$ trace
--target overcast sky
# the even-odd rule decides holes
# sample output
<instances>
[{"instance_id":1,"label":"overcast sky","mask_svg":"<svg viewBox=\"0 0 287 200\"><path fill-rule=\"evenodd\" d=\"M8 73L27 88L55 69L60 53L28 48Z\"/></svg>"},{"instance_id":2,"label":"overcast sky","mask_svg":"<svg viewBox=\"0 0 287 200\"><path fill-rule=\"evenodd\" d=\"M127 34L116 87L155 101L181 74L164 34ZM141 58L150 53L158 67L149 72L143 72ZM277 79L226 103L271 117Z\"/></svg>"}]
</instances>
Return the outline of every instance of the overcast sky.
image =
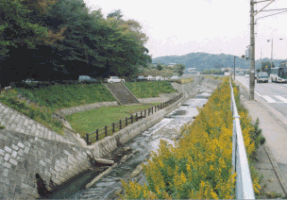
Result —
<instances>
[{"instance_id":1,"label":"overcast sky","mask_svg":"<svg viewBox=\"0 0 287 200\"><path fill-rule=\"evenodd\" d=\"M143 27L142 31L148 35L149 39L146 45L153 58L169 55L183 55L195 52L204 52L214 54L229 54L239 56L245 54L246 46L250 44L250 0L144 0L84 0L89 8L96 9L101 8L105 17L111 12L120 9L124 15L123 19L133 19L139 22ZM287 59L287 12L258 20L255 27L256 37L255 43L256 47L255 54L257 59L261 59L261 48L262 50L262 57L271 57L271 42L266 41L273 37L273 58L278 59ZM265 9L272 9L287 8L287 0L277 0ZM264 12L257 14L255 19L278 12L277 10L272 12ZM255 10L258 10L269 3L264 2L255 6Z\"/></svg>"}]
</instances>

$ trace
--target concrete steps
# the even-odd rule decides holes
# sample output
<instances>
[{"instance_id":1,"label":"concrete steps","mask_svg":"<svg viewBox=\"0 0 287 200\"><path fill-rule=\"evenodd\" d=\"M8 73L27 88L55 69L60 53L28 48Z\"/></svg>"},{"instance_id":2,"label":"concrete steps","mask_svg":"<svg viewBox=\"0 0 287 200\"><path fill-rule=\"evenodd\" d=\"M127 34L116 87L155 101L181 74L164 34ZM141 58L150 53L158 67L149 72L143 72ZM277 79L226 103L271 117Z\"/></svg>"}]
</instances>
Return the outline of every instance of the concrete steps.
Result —
<instances>
[{"instance_id":1,"label":"concrete steps","mask_svg":"<svg viewBox=\"0 0 287 200\"><path fill-rule=\"evenodd\" d=\"M132 104L140 104L140 102L138 100L124 84L120 83L113 83L111 84L104 84L107 88L113 95L121 105Z\"/></svg>"}]
</instances>

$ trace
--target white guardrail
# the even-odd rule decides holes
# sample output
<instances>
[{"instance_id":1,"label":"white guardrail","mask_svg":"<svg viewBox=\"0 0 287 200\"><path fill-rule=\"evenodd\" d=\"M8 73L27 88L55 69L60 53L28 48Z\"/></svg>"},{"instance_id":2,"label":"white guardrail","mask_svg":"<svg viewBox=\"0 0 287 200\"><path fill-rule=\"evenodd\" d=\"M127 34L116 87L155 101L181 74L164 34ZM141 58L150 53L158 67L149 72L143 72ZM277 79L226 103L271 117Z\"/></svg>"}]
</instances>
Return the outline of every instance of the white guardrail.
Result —
<instances>
[{"instance_id":1,"label":"white guardrail","mask_svg":"<svg viewBox=\"0 0 287 200\"><path fill-rule=\"evenodd\" d=\"M232 153L232 163L234 171L237 173L235 187L235 191L236 199L255 199L254 191L251 177L249 167L248 161L243 138L242 131L241 127L238 113L234 96L233 88L231 83L231 79L230 78L231 98L231 108L233 115L233 122Z\"/></svg>"}]
</instances>

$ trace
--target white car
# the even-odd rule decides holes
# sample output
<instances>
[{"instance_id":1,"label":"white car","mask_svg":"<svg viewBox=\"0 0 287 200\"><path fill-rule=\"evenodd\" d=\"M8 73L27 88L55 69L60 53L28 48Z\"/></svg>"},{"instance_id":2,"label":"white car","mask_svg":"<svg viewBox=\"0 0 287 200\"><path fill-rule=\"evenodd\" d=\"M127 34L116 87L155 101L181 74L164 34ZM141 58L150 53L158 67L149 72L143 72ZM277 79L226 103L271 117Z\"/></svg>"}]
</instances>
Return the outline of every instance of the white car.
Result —
<instances>
[{"instance_id":1,"label":"white car","mask_svg":"<svg viewBox=\"0 0 287 200\"><path fill-rule=\"evenodd\" d=\"M110 76L110 78L106 79L106 82L109 83L123 82L125 82L125 80L123 79L118 78L120 77L114 76Z\"/></svg>"},{"instance_id":2,"label":"white car","mask_svg":"<svg viewBox=\"0 0 287 200\"><path fill-rule=\"evenodd\" d=\"M145 78L148 80L155 80L155 77L154 77L150 75Z\"/></svg>"},{"instance_id":3,"label":"white car","mask_svg":"<svg viewBox=\"0 0 287 200\"><path fill-rule=\"evenodd\" d=\"M243 77L249 78L249 74L247 74Z\"/></svg>"},{"instance_id":4,"label":"white car","mask_svg":"<svg viewBox=\"0 0 287 200\"><path fill-rule=\"evenodd\" d=\"M165 79L161 76L156 76L155 79L155 80L159 81L157 80L163 80Z\"/></svg>"},{"instance_id":5,"label":"white car","mask_svg":"<svg viewBox=\"0 0 287 200\"><path fill-rule=\"evenodd\" d=\"M180 79L179 76L178 76L175 75L171 77L170 80L179 80Z\"/></svg>"}]
</instances>

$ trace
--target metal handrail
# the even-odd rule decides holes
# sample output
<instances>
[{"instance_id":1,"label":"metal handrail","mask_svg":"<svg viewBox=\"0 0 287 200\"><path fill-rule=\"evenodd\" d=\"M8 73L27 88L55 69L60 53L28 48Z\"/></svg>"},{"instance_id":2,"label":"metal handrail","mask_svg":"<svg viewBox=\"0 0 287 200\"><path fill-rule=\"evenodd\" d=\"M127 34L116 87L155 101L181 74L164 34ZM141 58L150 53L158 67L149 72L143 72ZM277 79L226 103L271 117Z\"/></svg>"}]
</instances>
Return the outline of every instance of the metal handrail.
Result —
<instances>
[{"instance_id":1,"label":"metal handrail","mask_svg":"<svg viewBox=\"0 0 287 200\"><path fill-rule=\"evenodd\" d=\"M233 169L236 173L237 175L236 180L235 191L236 199L255 199L254 191L251 177L250 172L249 165L246 152L241 126L237 109L232 86L231 83L231 79L230 77L231 99L231 108L233 116L233 122L232 153L232 161Z\"/></svg>"}]
</instances>

